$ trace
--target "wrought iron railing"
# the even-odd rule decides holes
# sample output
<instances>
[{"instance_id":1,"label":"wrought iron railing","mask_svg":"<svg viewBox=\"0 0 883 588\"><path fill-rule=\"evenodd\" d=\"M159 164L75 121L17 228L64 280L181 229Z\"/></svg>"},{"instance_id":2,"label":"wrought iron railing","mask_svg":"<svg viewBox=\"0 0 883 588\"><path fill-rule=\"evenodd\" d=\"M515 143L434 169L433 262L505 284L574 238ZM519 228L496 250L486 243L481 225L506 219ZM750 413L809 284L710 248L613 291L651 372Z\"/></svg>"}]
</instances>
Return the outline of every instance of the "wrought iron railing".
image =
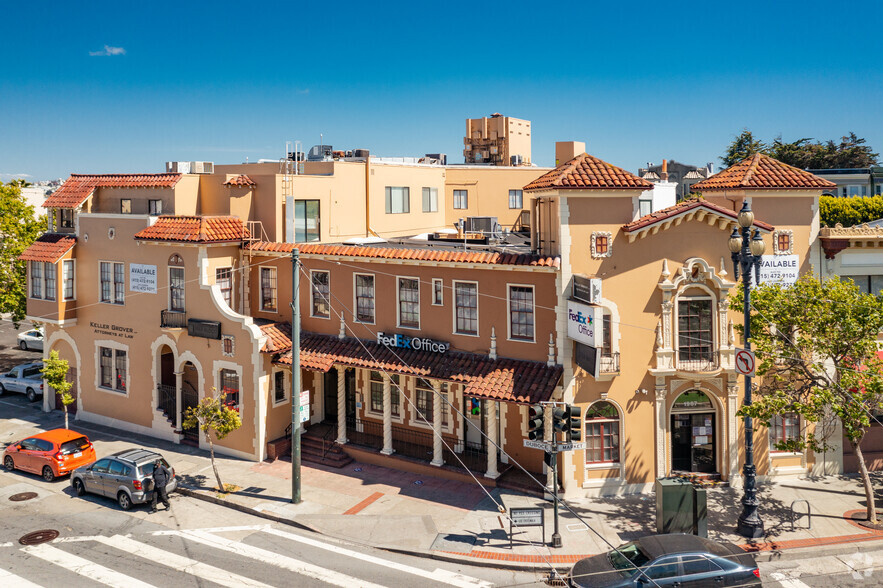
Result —
<instances>
[{"instance_id":1,"label":"wrought iron railing","mask_svg":"<svg viewBox=\"0 0 883 588\"><path fill-rule=\"evenodd\" d=\"M175 421L176 410L177 404L176 400L177 394L175 386L163 385L161 384L157 386L158 396L158 409L162 411L166 417Z\"/></svg>"},{"instance_id":2,"label":"wrought iron railing","mask_svg":"<svg viewBox=\"0 0 883 588\"><path fill-rule=\"evenodd\" d=\"M169 310L161 310L161 328L187 328L186 312Z\"/></svg>"},{"instance_id":3,"label":"wrought iron railing","mask_svg":"<svg viewBox=\"0 0 883 588\"><path fill-rule=\"evenodd\" d=\"M677 369L690 372L706 372L716 370L719 366L718 353L712 352L682 354L679 351L677 363Z\"/></svg>"},{"instance_id":4,"label":"wrought iron railing","mask_svg":"<svg viewBox=\"0 0 883 588\"><path fill-rule=\"evenodd\" d=\"M347 438L349 443L377 449L383 449L383 427L382 423L371 421L366 421L353 417L347 417Z\"/></svg>"},{"instance_id":5,"label":"wrought iron railing","mask_svg":"<svg viewBox=\"0 0 883 588\"><path fill-rule=\"evenodd\" d=\"M605 356L602 354L600 361L600 369L601 373L616 374L620 373L620 352L615 352Z\"/></svg>"},{"instance_id":6,"label":"wrought iron railing","mask_svg":"<svg viewBox=\"0 0 883 588\"><path fill-rule=\"evenodd\" d=\"M450 444L450 448L445 447L443 453L445 464L457 467L465 467L470 470L481 472L487 471L487 449L480 443L456 441Z\"/></svg>"}]
</instances>

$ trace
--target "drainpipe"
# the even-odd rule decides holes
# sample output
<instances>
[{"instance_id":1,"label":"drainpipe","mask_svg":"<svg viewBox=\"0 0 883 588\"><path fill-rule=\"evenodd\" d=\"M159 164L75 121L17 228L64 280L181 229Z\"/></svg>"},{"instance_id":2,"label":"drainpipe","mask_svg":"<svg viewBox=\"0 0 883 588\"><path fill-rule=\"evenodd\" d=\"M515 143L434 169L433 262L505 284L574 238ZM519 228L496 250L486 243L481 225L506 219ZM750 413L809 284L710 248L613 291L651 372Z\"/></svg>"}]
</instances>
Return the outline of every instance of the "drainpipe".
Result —
<instances>
[{"instance_id":1,"label":"drainpipe","mask_svg":"<svg viewBox=\"0 0 883 588\"><path fill-rule=\"evenodd\" d=\"M370 163L369 165L370 155L365 158L365 199L366 209L365 214L366 224L365 226L366 230L365 234L366 238L371 236L370 221L370 199L369 195L370 173Z\"/></svg>"}]
</instances>

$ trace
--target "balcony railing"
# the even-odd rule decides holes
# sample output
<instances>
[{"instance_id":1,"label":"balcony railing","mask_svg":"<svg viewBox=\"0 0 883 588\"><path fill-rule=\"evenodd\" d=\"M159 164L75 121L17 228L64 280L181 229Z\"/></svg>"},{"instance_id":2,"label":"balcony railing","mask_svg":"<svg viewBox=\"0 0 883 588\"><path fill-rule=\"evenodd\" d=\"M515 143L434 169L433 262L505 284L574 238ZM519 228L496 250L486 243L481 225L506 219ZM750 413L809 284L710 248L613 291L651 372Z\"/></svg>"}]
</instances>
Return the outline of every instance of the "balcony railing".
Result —
<instances>
[{"instance_id":1,"label":"balcony railing","mask_svg":"<svg viewBox=\"0 0 883 588\"><path fill-rule=\"evenodd\" d=\"M600 369L601 373L614 374L620 374L620 352L615 352L606 356L602 354L600 361Z\"/></svg>"},{"instance_id":2,"label":"balcony railing","mask_svg":"<svg viewBox=\"0 0 883 588\"><path fill-rule=\"evenodd\" d=\"M163 385L161 384L157 386L158 392L158 409L162 411L166 417L174 421L176 417L176 398L177 394L175 386Z\"/></svg>"},{"instance_id":3,"label":"balcony railing","mask_svg":"<svg viewBox=\"0 0 883 588\"><path fill-rule=\"evenodd\" d=\"M719 366L718 354L715 352L703 352L699 353L694 351L689 354L681 352L678 353L677 368L678 370L690 372L707 372L716 370Z\"/></svg>"},{"instance_id":4,"label":"balcony railing","mask_svg":"<svg viewBox=\"0 0 883 588\"><path fill-rule=\"evenodd\" d=\"M187 328L187 321L185 312L169 310L161 310L161 328Z\"/></svg>"}]
</instances>

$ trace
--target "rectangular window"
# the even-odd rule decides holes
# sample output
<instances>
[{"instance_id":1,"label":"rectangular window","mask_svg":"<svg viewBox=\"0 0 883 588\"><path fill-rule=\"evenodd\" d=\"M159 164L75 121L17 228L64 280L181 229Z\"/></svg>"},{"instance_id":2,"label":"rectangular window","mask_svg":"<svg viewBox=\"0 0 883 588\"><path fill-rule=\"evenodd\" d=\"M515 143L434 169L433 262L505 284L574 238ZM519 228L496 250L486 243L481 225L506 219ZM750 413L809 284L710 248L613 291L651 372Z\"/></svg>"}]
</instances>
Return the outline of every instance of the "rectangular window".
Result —
<instances>
[{"instance_id":1,"label":"rectangular window","mask_svg":"<svg viewBox=\"0 0 883 588\"><path fill-rule=\"evenodd\" d=\"M708 299L690 299L678 301L678 349L680 361L703 361L707 362L713 360L713 338L712 301Z\"/></svg>"},{"instance_id":2,"label":"rectangular window","mask_svg":"<svg viewBox=\"0 0 883 588\"><path fill-rule=\"evenodd\" d=\"M387 214L410 213L409 202L409 187L391 187L387 186L385 189L386 201L386 208L385 210Z\"/></svg>"},{"instance_id":3,"label":"rectangular window","mask_svg":"<svg viewBox=\"0 0 883 588\"><path fill-rule=\"evenodd\" d=\"M216 283L219 287L223 298L227 305L232 309L233 303L232 295L233 291L232 278L232 267L216 268Z\"/></svg>"},{"instance_id":4,"label":"rectangular window","mask_svg":"<svg viewBox=\"0 0 883 588\"><path fill-rule=\"evenodd\" d=\"M417 421L433 424L434 391L429 383L424 380L420 379L417 386L416 395Z\"/></svg>"},{"instance_id":5,"label":"rectangular window","mask_svg":"<svg viewBox=\"0 0 883 588\"><path fill-rule=\"evenodd\" d=\"M261 267L261 311L277 312L277 283L276 268Z\"/></svg>"},{"instance_id":6,"label":"rectangular window","mask_svg":"<svg viewBox=\"0 0 883 588\"><path fill-rule=\"evenodd\" d=\"M791 234L783 232L777 235L777 244L778 250L782 252L788 252L791 248Z\"/></svg>"},{"instance_id":7,"label":"rectangular window","mask_svg":"<svg viewBox=\"0 0 883 588\"><path fill-rule=\"evenodd\" d=\"M285 400L285 392L284 388L285 378L285 372L277 371L274 375L274 399L275 403L279 403Z\"/></svg>"},{"instance_id":8,"label":"rectangular window","mask_svg":"<svg viewBox=\"0 0 883 588\"><path fill-rule=\"evenodd\" d=\"M75 296L75 264L74 260L63 260L62 265L63 294L64 300L74 300Z\"/></svg>"},{"instance_id":9,"label":"rectangular window","mask_svg":"<svg viewBox=\"0 0 883 588\"><path fill-rule=\"evenodd\" d=\"M453 190L453 209L468 209L468 190Z\"/></svg>"},{"instance_id":10,"label":"rectangular window","mask_svg":"<svg viewBox=\"0 0 883 588\"><path fill-rule=\"evenodd\" d=\"M311 278L312 317L330 318L330 274L326 271L311 271Z\"/></svg>"},{"instance_id":11,"label":"rectangular window","mask_svg":"<svg viewBox=\"0 0 883 588\"><path fill-rule=\"evenodd\" d=\"M121 214L132 214L132 199L120 199L120 210Z\"/></svg>"},{"instance_id":12,"label":"rectangular window","mask_svg":"<svg viewBox=\"0 0 883 588\"><path fill-rule=\"evenodd\" d=\"M523 209L523 190L509 190L509 209Z\"/></svg>"},{"instance_id":13,"label":"rectangular window","mask_svg":"<svg viewBox=\"0 0 883 588\"><path fill-rule=\"evenodd\" d=\"M100 302L111 303L111 278L112 264L108 262L100 262Z\"/></svg>"},{"instance_id":14,"label":"rectangular window","mask_svg":"<svg viewBox=\"0 0 883 588\"><path fill-rule=\"evenodd\" d=\"M162 214L162 200L158 199L152 199L148 201L148 210L150 216L157 216Z\"/></svg>"},{"instance_id":15,"label":"rectangular window","mask_svg":"<svg viewBox=\"0 0 883 588\"><path fill-rule=\"evenodd\" d=\"M604 313L602 320L602 348L601 353L602 357L612 357L612 342L611 319L611 315Z\"/></svg>"},{"instance_id":16,"label":"rectangular window","mask_svg":"<svg viewBox=\"0 0 883 588\"><path fill-rule=\"evenodd\" d=\"M437 188L422 187L423 212L437 212L438 210Z\"/></svg>"},{"instance_id":17,"label":"rectangular window","mask_svg":"<svg viewBox=\"0 0 883 588\"><path fill-rule=\"evenodd\" d=\"M57 267L52 263L48 262L44 262L43 272L45 281L45 300L56 300L57 286L56 277L57 279Z\"/></svg>"},{"instance_id":18,"label":"rectangular window","mask_svg":"<svg viewBox=\"0 0 883 588\"><path fill-rule=\"evenodd\" d=\"M443 305L443 279L432 279L433 291L433 298L432 305Z\"/></svg>"},{"instance_id":19,"label":"rectangular window","mask_svg":"<svg viewBox=\"0 0 883 588\"><path fill-rule=\"evenodd\" d=\"M372 370L370 377L370 393L371 397L370 408L372 412L379 413L383 413L383 379L380 373Z\"/></svg>"},{"instance_id":20,"label":"rectangular window","mask_svg":"<svg viewBox=\"0 0 883 588\"><path fill-rule=\"evenodd\" d=\"M784 415L773 417L770 423L769 436L769 448L771 452L784 451L777 448L778 444L785 443L791 441L797 440L799 436L799 418L797 413L785 413Z\"/></svg>"},{"instance_id":21,"label":"rectangular window","mask_svg":"<svg viewBox=\"0 0 883 588\"><path fill-rule=\"evenodd\" d=\"M619 461L619 420L591 420L586 422L586 447L585 454L587 463L614 463Z\"/></svg>"},{"instance_id":22,"label":"rectangular window","mask_svg":"<svg viewBox=\"0 0 883 588\"><path fill-rule=\"evenodd\" d=\"M643 217L652 213L652 200L639 199L639 217Z\"/></svg>"},{"instance_id":23,"label":"rectangular window","mask_svg":"<svg viewBox=\"0 0 883 588\"><path fill-rule=\"evenodd\" d=\"M100 386L106 388L115 390L125 392L127 388L127 352L124 350L99 347L99 370Z\"/></svg>"},{"instance_id":24,"label":"rectangular window","mask_svg":"<svg viewBox=\"0 0 883 588\"><path fill-rule=\"evenodd\" d=\"M320 200L296 200L294 204L294 222L295 242L312 242L320 240Z\"/></svg>"},{"instance_id":25,"label":"rectangular window","mask_svg":"<svg viewBox=\"0 0 883 588\"><path fill-rule=\"evenodd\" d=\"M125 350L115 350L115 389L122 391L126 391L127 365L127 354Z\"/></svg>"},{"instance_id":26,"label":"rectangular window","mask_svg":"<svg viewBox=\"0 0 883 588\"><path fill-rule=\"evenodd\" d=\"M419 280L412 278L398 278L399 327L419 328Z\"/></svg>"},{"instance_id":27,"label":"rectangular window","mask_svg":"<svg viewBox=\"0 0 883 588\"><path fill-rule=\"evenodd\" d=\"M43 299L43 262L31 261L31 298L38 299Z\"/></svg>"},{"instance_id":28,"label":"rectangular window","mask_svg":"<svg viewBox=\"0 0 883 588\"><path fill-rule=\"evenodd\" d=\"M880 296L883 289L883 275L854 275L850 276L843 276L843 279L850 279L858 286L861 292L866 294L871 293L877 296Z\"/></svg>"},{"instance_id":29,"label":"rectangular window","mask_svg":"<svg viewBox=\"0 0 883 588\"><path fill-rule=\"evenodd\" d=\"M595 254L599 256L608 254L609 242L609 238L605 235L597 235L594 237L595 241Z\"/></svg>"},{"instance_id":30,"label":"rectangular window","mask_svg":"<svg viewBox=\"0 0 883 588\"><path fill-rule=\"evenodd\" d=\"M477 283L455 282L453 282L455 302L455 332L459 334L477 335L478 331L478 312Z\"/></svg>"},{"instance_id":31,"label":"rectangular window","mask_svg":"<svg viewBox=\"0 0 883 588\"><path fill-rule=\"evenodd\" d=\"M169 282L170 286L169 295L169 310L180 312L185 312L184 279L184 267L169 267Z\"/></svg>"},{"instance_id":32,"label":"rectangular window","mask_svg":"<svg viewBox=\"0 0 883 588\"><path fill-rule=\"evenodd\" d=\"M512 339L534 341L534 291L533 287L527 286L509 286L510 331L510 335Z\"/></svg>"},{"instance_id":33,"label":"rectangular window","mask_svg":"<svg viewBox=\"0 0 883 588\"><path fill-rule=\"evenodd\" d=\"M125 294L125 263L113 263L114 301L115 304L124 304Z\"/></svg>"},{"instance_id":34,"label":"rectangular window","mask_svg":"<svg viewBox=\"0 0 883 588\"><path fill-rule=\"evenodd\" d=\"M100 301L105 303L124 304L124 263L112 262L100 262Z\"/></svg>"},{"instance_id":35,"label":"rectangular window","mask_svg":"<svg viewBox=\"0 0 883 588\"><path fill-rule=\"evenodd\" d=\"M240 401L239 377L236 371L228 369L221 369L220 373L221 393L226 394L225 404L232 408L238 408Z\"/></svg>"},{"instance_id":36,"label":"rectangular window","mask_svg":"<svg viewBox=\"0 0 883 588\"><path fill-rule=\"evenodd\" d=\"M356 320L360 322L369 323L374 323L375 317L375 280L373 275L367 275L355 274L355 281L356 311Z\"/></svg>"},{"instance_id":37,"label":"rectangular window","mask_svg":"<svg viewBox=\"0 0 883 588\"><path fill-rule=\"evenodd\" d=\"M71 209L60 209L60 224L61 228L66 228L70 229L74 228L74 211Z\"/></svg>"},{"instance_id":38,"label":"rectangular window","mask_svg":"<svg viewBox=\"0 0 883 588\"><path fill-rule=\"evenodd\" d=\"M102 347L100 349L100 383L102 387L111 388L113 383L113 349Z\"/></svg>"}]
</instances>

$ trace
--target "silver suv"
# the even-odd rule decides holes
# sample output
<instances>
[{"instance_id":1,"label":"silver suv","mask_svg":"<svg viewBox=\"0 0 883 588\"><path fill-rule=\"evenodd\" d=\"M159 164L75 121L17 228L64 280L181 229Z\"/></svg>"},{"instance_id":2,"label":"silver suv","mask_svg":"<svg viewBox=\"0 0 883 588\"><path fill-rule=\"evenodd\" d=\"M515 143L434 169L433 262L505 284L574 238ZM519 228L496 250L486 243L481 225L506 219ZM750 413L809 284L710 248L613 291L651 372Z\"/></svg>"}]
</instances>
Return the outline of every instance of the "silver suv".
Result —
<instances>
[{"instance_id":1,"label":"silver suv","mask_svg":"<svg viewBox=\"0 0 883 588\"><path fill-rule=\"evenodd\" d=\"M115 498L122 510L130 510L134 504L143 504L150 500L154 485L152 476L155 462L159 460L171 471L171 479L166 488L167 492L172 493L177 486L174 470L160 454L145 449L131 449L121 451L88 465L75 469L71 475L71 484L78 497L88 492Z\"/></svg>"}]
</instances>

